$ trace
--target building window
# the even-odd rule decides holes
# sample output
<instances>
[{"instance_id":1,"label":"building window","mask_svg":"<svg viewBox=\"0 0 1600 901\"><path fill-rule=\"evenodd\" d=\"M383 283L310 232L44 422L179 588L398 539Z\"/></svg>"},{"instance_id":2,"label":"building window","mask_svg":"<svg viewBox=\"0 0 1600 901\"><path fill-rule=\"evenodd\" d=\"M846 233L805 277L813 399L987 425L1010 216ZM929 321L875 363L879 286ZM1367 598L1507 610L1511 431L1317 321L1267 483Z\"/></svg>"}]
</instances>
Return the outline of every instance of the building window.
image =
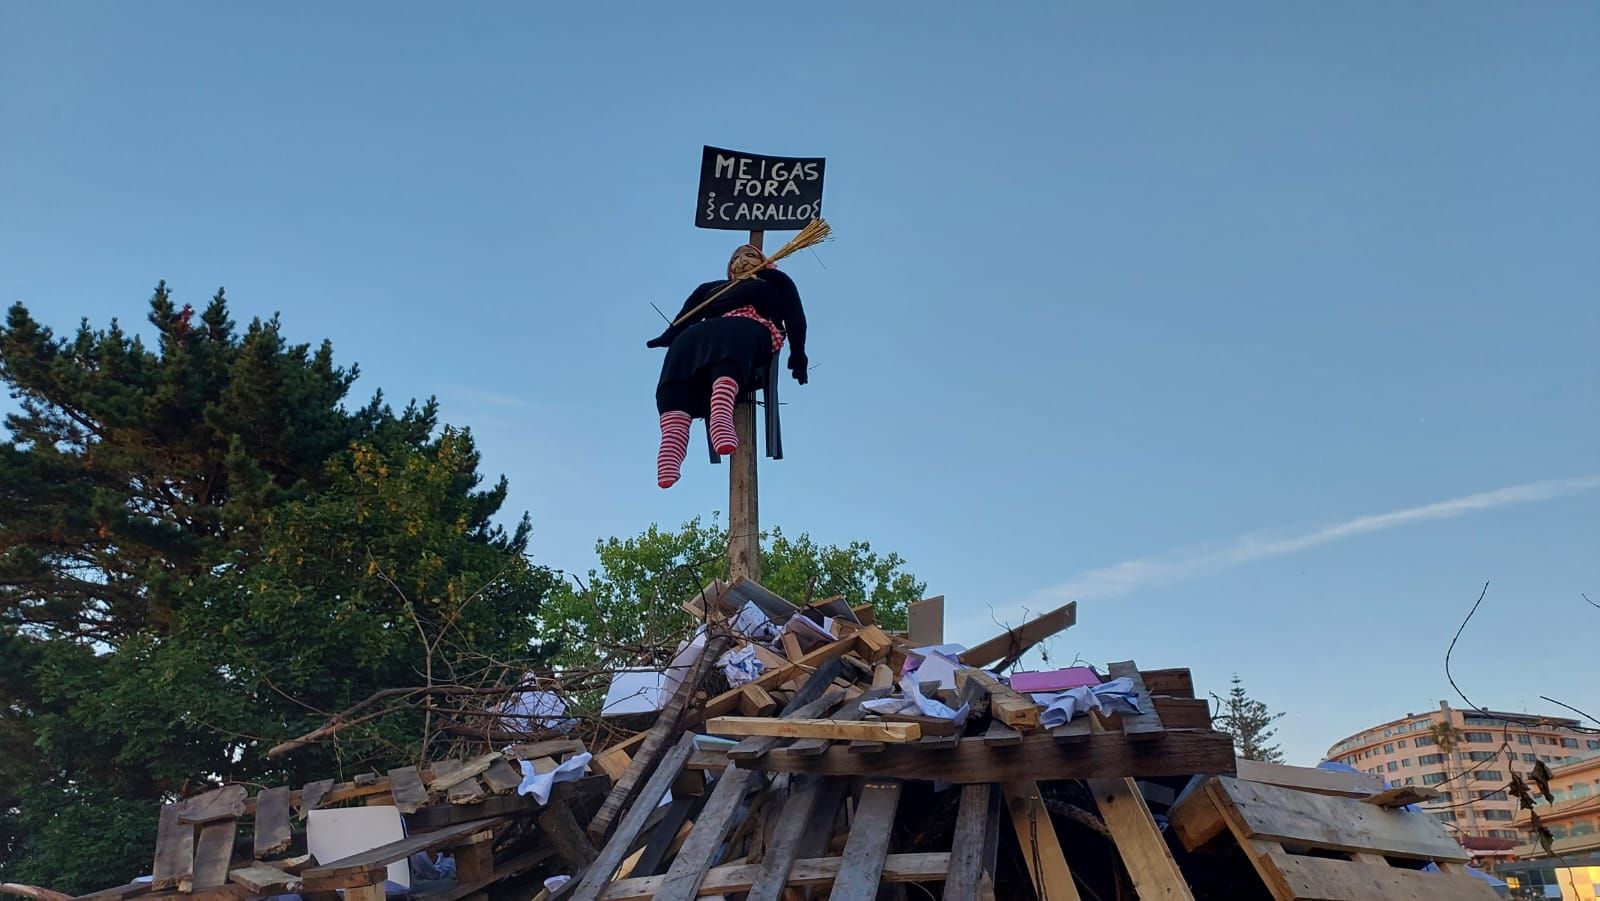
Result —
<instances>
[{"instance_id":1,"label":"building window","mask_svg":"<svg viewBox=\"0 0 1600 901\"><path fill-rule=\"evenodd\" d=\"M1594 823L1590 821L1580 821L1573 824L1570 831L1570 836L1579 836L1593 834L1596 830Z\"/></svg>"},{"instance_id":2,"label":"building window","mask_svg":"<svg viewBox=\"0 0 1600 901\"><path fill-rule=\"evenodd\" d=\"M1600 750L1600 740L1588 739L1586 742L1586 750Z\"/></svg>"},{"instance_id":3,"label":"building window","mask_svg":"<svg viewBox=\"0 0 1600 901\"><path fill-rule=\"evenodd\" d=\"M1505 801L1508 799L1505 791L1492 791L1480 790L1476 792L1477 799L1483 801Z\"/></svg>"},{"instance_id":4,"label":"building window","mask_svg":"<svg viewBox=\"0 0 1600 901\"><path fill-rule=\"evenodd\" d=\"M1533 763L1537 761L1536 755L1529 753L1523 753L1521 756L1522 761L1526 763Z\"/></svg>"},{"instance_id":5,"label":"building window","mask_svg":"<svg viewBox=\"0 0 1600 901\"><path fill-rule=\"evenodd\" d=\"M1410 767L1412 763L1411 758L1402 758L1399 764L1403 767Z\"/></svg>"},{"instance_id":6,"label":"building window","mask_svg":"<svg viewBox=\"0 0 1600 901\"><path fill-rule=\"evenodd\" d=\"M1469 761L1478 762L1492 759L1497 756L1498 752L1492 751L1471 751L1467 753Z\"/></svg>"},{"instance_id":7,"label":"building window","mask_svg":"<svg viewBox=\"0 0 1600 901\"><path fill-rule=\"evenodd\" d=\"M1533 745L1532 736L1525 734L1518 734L1517 737L1519 743L1525 745Z\"/></svg>"},{"instance_id":8,"label":"building window","mask_svg":"<svg viewBox=\"0 0 1600 901\"><path fill-rule=\"evenodd\" d=\"M1569 788L1568 797L1573 799L1591 796L1592 791L1589 785L1584 783L1578 783Z\"/></svg>"},{"instance_id":9,"label":"building window","mask_svg":"<svg viewBox=\"0 0 1600 901\"><path fill-rule=\"evenodd\" d=\"M1421 755L1418 759L1418 764L1422 766L1443 763L1445 759L1445 755L1440 753Z\"/></svg>"},{"instance_id":10,"label":"building window","mask_svg":"<svg viewBox=\"0 0 1600 901\"><path fill-rule=\"evenodd\" d=\"M1466 732L1463 739L1468 742L1477 742L1482 743L1493 742L1494 738L1492 734L1487 732Z\"/></svg>"},{"instance_id":11,"label":"building window","mask_svg":"<svg viewBox=\"0 0 1600 901\"><path fill-rule=\"evenodd\" d=\"M1492 821L1510 821L1514 818L1510 810L1492 809L1479 811L1479 813L1482 819Z\"/></svg>"},{"instance_id":12,"label":"building window","mask_svg":"<svg viewBox=\"0 0 1600 901\"><path fill-rule=\"evenodd\" d=\"M1394 772L1398 771L1399 767L1397 763L1393 761L1389 761L1386 766L1388 772Z\"/></svg>"},{"instance_id":13,"label":"building window","mask_svg":"<svg viewBox=\"0 0 1600 901\"><path fill-rule=\"evenodd\" d=\"M1491 837L1502 838L1514 840L1519 840L1522 836L1515 830L1496 829L1489 832Z\"/></svg>"},{"instance_id":14,"label":"building window","mask_svg":"<svg viewBox=\"0 0 1600 901\"><path fill-rule=\"evenodd\" d=\"M1440 772L1438 773L1430 773L1422 775L1422 785L1437 785L1444 782L1447 778L1445 773Z\"/></svg>"},{"instance_id":15,"label":"building window","mask_svg":"<svg viewBox=\"0 0 1600 901\"><path fill-rule=\"evenodd\" d=\"M1418 736L1415 740L1415 745L1419 747L1426 746L1430 746L1435 744L1434 739L1430 736Z\"/></svg>"},{"instance_id":16,"label":"building window","mask_svg":"<svg viewBox=\"0 0 1600 901\"><path fill-rule=\"evenodd\" d=\"M1437 811L1432 813L1435 818L1444 823L1451 823L1455 821L1457 815L1452 811Z\"/></svg>"},{"instance_id":17,"label":"building window","mask_svg":"<svg viewBox=\"0 0 1600 901\"><path fill-rule=\"evenodd\" d=\"M1409 776L1404 779L1404 785L1410 786L1414 784L1414 778Z\"/></svg>"},{"instance_id":18,"label":"building window","mask_svg":"<svg viewBox=\"0 0 1600 901\"><path fill-rule=\"evenodd\" d=\"M1504 777L1503 772L1496 770L1480 770L1473 773L1475 780L1480 781L1503 781Z\"/></svg>"},{"instance_id":19,"label":"building window","mask_svg":"<svg viewBox=\"0 0 1600 901\"><path fill-rule=\"evenodd\" d=\"M1575 749L1579 748L1578 740L1573 738L1561 738L1561 746L1565 748Z\"/></svg>"},{"instance_id":20,"label":"building window","mask_svg":"<svg viewBox=\"0 0 1600 901\"><path fill-rule=\"evenodd\" d=\"M1535 737L1536 743L1540 745L1554 745L1557 743L1555 739L1548 736L1540 735Z\"/></svg>"}]
</instances>

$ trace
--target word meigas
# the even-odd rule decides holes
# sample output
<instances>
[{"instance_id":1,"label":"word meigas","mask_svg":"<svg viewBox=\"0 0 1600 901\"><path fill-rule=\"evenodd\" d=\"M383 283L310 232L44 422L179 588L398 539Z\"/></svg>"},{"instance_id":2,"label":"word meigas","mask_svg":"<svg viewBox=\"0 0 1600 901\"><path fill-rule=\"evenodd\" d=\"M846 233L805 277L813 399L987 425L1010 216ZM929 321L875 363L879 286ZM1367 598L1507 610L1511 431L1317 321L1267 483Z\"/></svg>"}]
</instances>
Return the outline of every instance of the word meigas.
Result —
<instances>
[{"instance_id":1,"label":"word meigas","mask_svg":"<svg viewBox=\"0 0 1600 901\"><path fill-rule=\"evenodd\" d=\"M817 163L813 161L787 162L719 155L715 158L715 178L732 180L734 197L782 197L801 194L802 190L798 182L818 180L820 176Z\"/></svg>"}]
</instances>

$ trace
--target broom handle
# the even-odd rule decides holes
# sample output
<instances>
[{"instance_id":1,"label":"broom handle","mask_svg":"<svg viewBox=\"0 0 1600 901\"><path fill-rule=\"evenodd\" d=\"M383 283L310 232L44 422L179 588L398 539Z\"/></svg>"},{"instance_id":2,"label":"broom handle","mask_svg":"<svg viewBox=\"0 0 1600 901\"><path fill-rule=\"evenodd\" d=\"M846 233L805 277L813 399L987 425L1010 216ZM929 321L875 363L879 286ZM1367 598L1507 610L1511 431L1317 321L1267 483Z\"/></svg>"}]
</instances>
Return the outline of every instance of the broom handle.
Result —
<instances>
[{"instance_id":1,"label":"broom handle","mask_svg":"<svg viewBox=\"0 0 1600 901\"><path fill-rule=\"evenodd\" d=\"M704 301L672 322L673 328L697 314L729 290L740 281L755 277L758 270L748 275L732 279L725 285L720 288ZM792 241L766 259L768 263L774 262L787 256L793 252ZM759 249L763 232L751 231L751 244Z\"/></svg>"}]
</instances>

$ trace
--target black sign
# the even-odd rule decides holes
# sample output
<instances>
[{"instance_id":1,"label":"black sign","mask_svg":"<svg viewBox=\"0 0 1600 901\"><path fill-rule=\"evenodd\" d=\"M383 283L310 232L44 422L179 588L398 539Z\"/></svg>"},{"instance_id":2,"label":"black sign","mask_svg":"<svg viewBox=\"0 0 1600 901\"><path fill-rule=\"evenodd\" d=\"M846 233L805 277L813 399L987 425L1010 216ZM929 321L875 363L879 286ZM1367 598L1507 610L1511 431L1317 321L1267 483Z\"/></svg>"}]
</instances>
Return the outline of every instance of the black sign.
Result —
<instances>
[{"instance_id":1,"label":"black sign","mask_svg":"<svg viewBox=\"0 0 1600 901\"><path fill-rule=\"evenodd\" d=\"M705 146L703 155L695 224L701 228L739 230L797 230L821 215L824 168L824 158L794 158L757 155Z\"/></svg>"}]
</instances>

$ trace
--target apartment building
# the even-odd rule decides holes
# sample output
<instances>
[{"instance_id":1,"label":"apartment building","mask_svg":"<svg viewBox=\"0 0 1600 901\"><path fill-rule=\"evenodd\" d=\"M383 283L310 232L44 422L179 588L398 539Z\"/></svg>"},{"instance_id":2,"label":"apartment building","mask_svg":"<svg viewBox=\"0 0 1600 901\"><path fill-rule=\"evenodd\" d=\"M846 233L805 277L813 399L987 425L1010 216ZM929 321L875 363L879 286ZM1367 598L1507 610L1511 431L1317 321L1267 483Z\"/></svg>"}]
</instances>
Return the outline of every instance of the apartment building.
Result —
<instances>
[{"instance_id":1,"label":"apartment building","mask_svg":"<svg viewBox=\"0 0 1600 901\"><path fill-rule=\"evenodd\" d=\"M1413 714L1363 730L1332 745L1326 757L1385 778L1392 785L1430 786L1445 792L1440 801L1424 806L1458 836L1526 840L1526 831L1516 828L1517 803L1504 792L1513 770L1525 774L1539 760L1551 766L1600 752L1600 736L1579 730L1577 720L1493 711L1456 710L1443 701L1437 711Z\"/></svg>"}]
</instances>

